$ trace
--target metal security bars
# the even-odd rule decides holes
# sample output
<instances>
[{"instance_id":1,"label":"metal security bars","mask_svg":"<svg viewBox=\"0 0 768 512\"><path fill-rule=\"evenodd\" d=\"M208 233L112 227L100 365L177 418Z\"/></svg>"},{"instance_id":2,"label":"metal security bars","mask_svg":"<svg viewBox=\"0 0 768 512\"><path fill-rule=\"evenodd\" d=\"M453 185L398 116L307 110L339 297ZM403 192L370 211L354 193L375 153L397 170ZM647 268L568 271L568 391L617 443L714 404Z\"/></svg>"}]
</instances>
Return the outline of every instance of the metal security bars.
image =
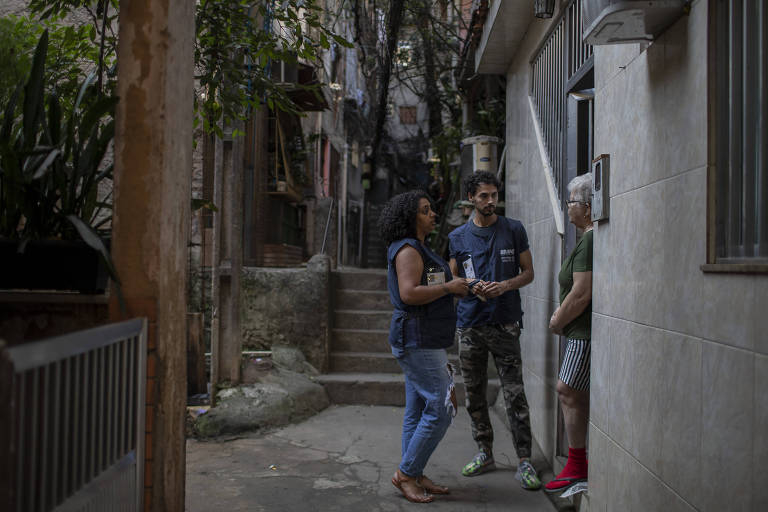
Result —
<instances>
[{"instance_id":1,"label":"metal security bars","mask_svg":"<svg viewBox=\"0 0 768 512\"><path fill-rule=\"evenodd\" d=\"M65 511L140 511L143 506L144 414L145 395L146 323L142 318L7 348L0 353L0 419L0 458L3 462L0 472L0 510L20 512Z\"/></svg>"},{"instance_id":2,"label":"metal security bars","mask_svg":"<svg viewBox=\"0 0 768 512\"><path fill-rule=\"evenodd\" d=\"M531 62L532 68L531 95L542 130L542 135L552 169L555 188L561 195L564 186L567 101L567 93L591 66L593 51L592 46L582 43L582 25L581 0L573 0L565 7L538 51L534 53L534 57Z\"/></svg>"},{"instance_id":3,"label":"metal security bars","mask_svg":"<svg viewBox=\"0 0 768 512\"><path fill-rule=\"evenodd\" d=\"M768 4L746 0L717 0L714 7L715 41L715 148L716 154L715 225L716 263L731 264L748 263L768 263L768 52Z\"/></svg>"}]
</instances>

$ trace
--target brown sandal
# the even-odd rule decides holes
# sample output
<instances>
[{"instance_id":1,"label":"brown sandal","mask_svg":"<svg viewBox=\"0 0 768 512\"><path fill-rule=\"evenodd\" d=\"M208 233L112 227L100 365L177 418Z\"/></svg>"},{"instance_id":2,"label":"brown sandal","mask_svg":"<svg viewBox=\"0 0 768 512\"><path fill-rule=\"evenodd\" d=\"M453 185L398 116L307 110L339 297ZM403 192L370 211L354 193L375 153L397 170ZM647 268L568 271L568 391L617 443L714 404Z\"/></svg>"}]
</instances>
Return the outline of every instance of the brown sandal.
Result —
<instances>
[{"instance_id":1,"label":"brown sandal","mask_svg":"<svg viewBox=\"0 0 768 512\"><path fill-rule=\"evenodd\" d=\"M448 487L438 485L433 482L430 478L425 475L421 475L417 480L417 483L420 485L429 493L437 495L446 495L450 493Z\"/></svg>"},{"instance_id":2,"label":"brown sandal","mask_svg":"<svg viewBox=\"0 0 768 512\"><path fill-rule=\"evenodd\" d=\"M434 497L426 492L418 483L417 479L407 478L402 478L399 469L392 478L392 483L403 495L408 501L415 503L428 503L433 501ZM402 484L413 484L417 489L421 489L423 493L419 495L418 491L414 492Z\"/></svg>"}]
</instances>

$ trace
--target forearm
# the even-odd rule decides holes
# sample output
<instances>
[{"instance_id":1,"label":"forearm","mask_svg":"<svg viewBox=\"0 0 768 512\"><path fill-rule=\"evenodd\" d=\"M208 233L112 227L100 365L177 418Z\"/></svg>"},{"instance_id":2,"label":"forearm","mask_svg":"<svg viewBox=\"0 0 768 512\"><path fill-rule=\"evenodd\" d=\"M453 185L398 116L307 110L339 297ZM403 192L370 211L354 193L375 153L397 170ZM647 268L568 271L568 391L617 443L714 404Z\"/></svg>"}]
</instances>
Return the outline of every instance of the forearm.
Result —
<instances>
[{"instance_id":1,"label":"forearm","mask_svg":"<svg viewBox=\"0 0 768 512\"><path fill-rule=\"evenodd\" d=\"M505 280L501 282L504 292L515 290L519 289L529 284L533 281L534 277L533 270L527 269L529 270L524 270L519 274L511 279Z\"/></svg>"},{"instance_id":2,"label":"forearm","mask_svg":"<svg viewBox=\"0 0 768 512\"><path fill-rule=\"evenodd\" d=\"M591 300L591 296L584 294L577 294L572 291L565 298L556 313L553 319L554 326L559 329L563 328L574 320L585 311Z\"/></svg>"},{"instance_id":3,"label":"forearm","mask_svg":"<svg viewBox=\"0 0 768 512\"><path fill-rule=\"evenodd\" d=\"M423 285L418 285L408 290L401 290L401 298L405 304L412 305L423 305L431 302L451 293L445 283L442 284L429 286Z\"/></svg>"}]
</instances>

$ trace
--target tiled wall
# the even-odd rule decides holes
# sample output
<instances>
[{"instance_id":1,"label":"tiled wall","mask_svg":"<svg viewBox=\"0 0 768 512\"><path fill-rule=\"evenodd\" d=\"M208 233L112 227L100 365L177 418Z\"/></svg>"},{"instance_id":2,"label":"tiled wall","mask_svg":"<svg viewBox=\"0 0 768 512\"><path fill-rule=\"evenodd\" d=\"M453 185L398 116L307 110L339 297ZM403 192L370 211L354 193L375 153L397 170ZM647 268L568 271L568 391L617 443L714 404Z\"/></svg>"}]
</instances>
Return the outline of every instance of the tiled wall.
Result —
<instances>
[{"instance_id":1,"label":"tiled wall","mask_svg":"<svg viewBox=\"0 0 768 512\"><path fill-rule=\"evenodd\" d=\"M597 226L595 240L592 393L590 436L590 510L768 510L768 472L761 469L768 433L764 398L757 395L768 375L768 317L765 313L768 296L768 276L704 274L699 268L706 260L707 143L707 1L694 1L690 14L681 18L650 46L618 45L595 48L595 154L608 153L611 157L611 219Z\"/></svg>"},{"instance_id":2,"label":"tiled wall","mask_svg":"<svg viewBox=\"0 0 768 512\"><path fill-rule=\"evenodd\" d=\"M768 275L703 274L699 266L706 262L707 144L707 1L693 1L690 14L681 18L650 46L632 45L599 46L595 51L595 154L608 153L611 158L611 218L595 228L589 501L589 511L768 510L768 342ZM527 102L530 56L546 31L547 23L535 20L507 74L507 188L508 215L522 220L530 237L536 280L522 291L525 318L523 339L524 375L535 437L547 454L554 455L557 398L554 390L557 362L556 340L545 329L558 297L556 277L560 261L560 238L556 233Z\"/></svg>"}]
</instances>

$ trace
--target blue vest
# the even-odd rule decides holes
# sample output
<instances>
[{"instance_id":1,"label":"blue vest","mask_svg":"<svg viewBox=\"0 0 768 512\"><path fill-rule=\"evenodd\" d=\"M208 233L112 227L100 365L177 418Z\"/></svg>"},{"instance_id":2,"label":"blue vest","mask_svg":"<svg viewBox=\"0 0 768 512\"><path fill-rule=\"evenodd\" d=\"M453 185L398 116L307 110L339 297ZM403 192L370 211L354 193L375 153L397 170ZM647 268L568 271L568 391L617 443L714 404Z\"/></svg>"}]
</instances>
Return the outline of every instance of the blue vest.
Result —
<instances>
[{"instance_id":1,"label":"blue vest","mask_svg":"<svg viewBox=\"0 0 768 512\"><path fill-rule=\"evenodd\" d=\"M523 226L519 221L501 216L491 227L483 228L474 225L472 219L449 234L450 250L450 257L456 260L459 276L467 277L467 266L473 270L475 278L487 281L502 281L517 276L520 270L519 255L529 249L527 235ZM507 324L519 321L522 327L522 312L520 294L518 290L511 290L484 303L471 294L459 300L457 326L461 328L493 324Z\"/></svg>"},{"instance_id":2,"label":"blue vest","mask_svg":"<svg viewBox=\"0 0 768 512\"><path fill-rule=\"evenodd\" d=\"M387 278L389 294L394 310L390 326L389 339L394 356L401 356L405 348L437 349L450 347L453 343L456 320L453 295L449 294L424 305L408 305L403 302L400 296L395 263L396 254L407 244L418 250L424 263L424 269L421 280L422 285L427 285L427 270L430 265L443 269L446 283L453 278L449 265L441 258L418 240L413 238L406 238L393 242L388 248L388 274Z\"/></svg>"}]
</instances>

